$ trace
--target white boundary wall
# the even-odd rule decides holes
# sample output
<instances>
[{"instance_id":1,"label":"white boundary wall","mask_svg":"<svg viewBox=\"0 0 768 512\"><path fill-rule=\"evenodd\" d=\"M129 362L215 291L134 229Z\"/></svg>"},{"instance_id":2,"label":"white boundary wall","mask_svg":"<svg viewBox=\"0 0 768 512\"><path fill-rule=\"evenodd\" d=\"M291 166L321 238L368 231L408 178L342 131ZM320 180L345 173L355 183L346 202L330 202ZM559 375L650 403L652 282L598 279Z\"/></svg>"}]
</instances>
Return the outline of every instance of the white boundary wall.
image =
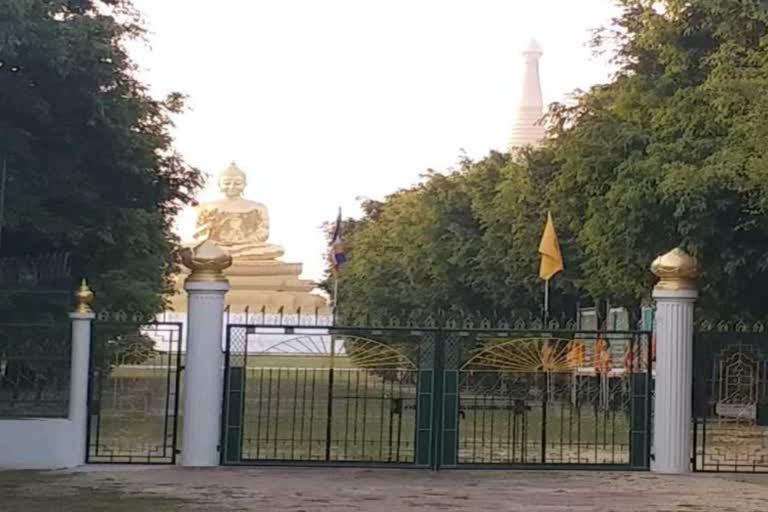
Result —
<instances>
[{"instance_id":1,"label":"white boundary wall","mask_svg":"<svg viewBox=\"0 0 768 512\"><path fill-rule=\"evenodd\" d=\"M37 419L32 418L12 420L0 419L0 469L53 469L74 467L82 463L85 454L78 451L81 446L80 437L83 433L68 419Z\"/></svg>"},{"instance_id":2,"label":"white boundary wall","mask_svg":"<svg viewBox=\"0 0 768 512\"><path fill-rule=\"evenodd\" d=\"M70 317L72 321L71 373L68 418L44 418L0 419L0 469L54 469L74 467L85 463L87 426L87 395L91 331L92 313L72 313Z\"/></svg>"}]
</instances>

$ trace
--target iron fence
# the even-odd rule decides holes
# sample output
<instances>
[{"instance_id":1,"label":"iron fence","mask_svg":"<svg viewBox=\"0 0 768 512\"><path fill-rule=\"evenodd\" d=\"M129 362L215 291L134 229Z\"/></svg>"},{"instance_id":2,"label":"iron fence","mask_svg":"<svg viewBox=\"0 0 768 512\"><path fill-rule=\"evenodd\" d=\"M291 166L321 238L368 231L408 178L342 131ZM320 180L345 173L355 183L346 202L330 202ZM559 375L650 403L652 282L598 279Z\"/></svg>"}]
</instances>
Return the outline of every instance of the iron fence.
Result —
<instances>
[{"instance_id":1,"label":"iron fence","mask_svg":"<svg viewBox=\"0 0 768 512\"><path fill-rule=\"evenodd\" d=\"M0 417L36 417L59 418L68 416L70 379L71 329L68 321L71 263L68 253L52 253L17 257L0 257L0 318L9 323L0 323Z\"/></svg>"},{"instance_id":2,"label":"iron fence","mask_svg":"<svg viewBox=\"0 0 768 512\"><path fill-rule=\"evenodd\" d=\"M0 257L0 289L7 290L19 290L28 291L32 289L49 289L53 287L65 290L70 288L70 281L72 264L70 254L65 252L60 252L17 257Z\"/></svg>"},{"instance_id":3,"label":"iron fence","mask_svg":"<svg viewBox=\"0 0 768 512\"><path fill-rule=\"evenodd\" d=\"M17 323L19 324L0 324L0 418L40 417L59 418L68 416L70 375L70 329L68 323L48 324Z\"/></svg>"},{"instance_id":4,"label":"iron fence","mask_svg":"<svg viewBox=\"0 0 768 512\"><path fill-rule=\"evenodd\" d=\"M693 433L694 443L693 466L696 471L715 472L768 472L768 341L763 324L731 323L705 323L699 326L694 345L694 360Z\"/></svg>"}]
</instances>

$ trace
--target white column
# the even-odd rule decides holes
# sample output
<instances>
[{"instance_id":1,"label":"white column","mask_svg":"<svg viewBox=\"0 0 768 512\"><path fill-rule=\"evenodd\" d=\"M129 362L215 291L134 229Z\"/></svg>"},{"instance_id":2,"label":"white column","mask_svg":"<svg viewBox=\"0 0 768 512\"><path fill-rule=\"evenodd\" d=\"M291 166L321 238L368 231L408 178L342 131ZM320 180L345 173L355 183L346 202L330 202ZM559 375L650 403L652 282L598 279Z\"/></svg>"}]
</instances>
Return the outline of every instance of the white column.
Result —
<instances>
[{"instance_id":1,"label":"white column","mask_svg":"<svg viewBox=\"0 0 768 512\"><path fill-rule=\"evenodd\" d=\"M656 304L656 363L654 425L653 429L655 459L652 465L652 471L662 473L689 473L692 452L691 439L692 404L692 384L694 309L697 292L692 289L666 290L657 288L653 294Z\"/></svg>"},{"instance_id":2,"label":"white column","mask_svg":"<svg viewBox=\"0 0 768 512\"><path fill-rule=\"evenodd\" d=\"M92 321L96 315L91 312L75 312L70 314L72 328L71 347L71 365L69 405L69 419L72 424L73 460L77 466L85 463L87 446L86 445L88 414L88 390L90 350Z\"/></svg>"},{"instance_id":3,"label":"white column","mask_svg":"<svg viewBox=\"0 0 768 512\"><path fill-rule=\"evenodd\" d=\"M222 341L224 304L229 285L226 281L212 282L194 282L189 280L184 284L188 295L187 343L185 359L183 396L183 434L181 450L181 464L185 466L215 466L220 464L219 444L220 440L221 410L223 387L222 369L223 365Z\"/></svg>"}]
</instances>

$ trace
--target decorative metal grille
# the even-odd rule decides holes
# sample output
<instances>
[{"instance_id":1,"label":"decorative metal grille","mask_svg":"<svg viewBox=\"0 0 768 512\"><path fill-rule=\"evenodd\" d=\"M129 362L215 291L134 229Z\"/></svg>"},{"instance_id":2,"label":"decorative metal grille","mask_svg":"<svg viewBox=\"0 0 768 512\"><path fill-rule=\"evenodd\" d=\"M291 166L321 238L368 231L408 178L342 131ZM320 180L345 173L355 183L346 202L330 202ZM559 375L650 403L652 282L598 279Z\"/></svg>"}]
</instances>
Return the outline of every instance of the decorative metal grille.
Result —
<instances>
[{"instance_id":1,"label":"decorative metal grille","mask_svg":"<svg viewBox=\"0 0 768 512\"><path fill-rule=\"evenodd\" d=\"M459 464L518 465L541 464L647 466L648 413L650 408L647 335L632 333L558 333L554 335L509 332L504 336L478 334L465 338L467 358L460 372L459 441Z\"/></svg>"},{"instance_id":2,"label":"decorative metal grille","mask_svg":"<svg viewBox=\"0 0 768 512\"><path fill-rule=\"evenodd\" d=\"M94 322L91 365L88 455L88 462L153 463L174 463L176 455L177 429L179 418L180 368L184 357L181 351L182 330L181 323L106 323Z\"/></svg>"},{"instance_id":3,"label":"decorative metal grille","mask_svg":"<svg viewBox=\"0 0 768 512\"><path fill-rule=\"evenodd\" d=\"M694 468L699 471L730 472L768 472L768 339L763 332L762 324L731 323L719 322L696 334L694 372L694 433L695 443Z\"/></svg>"}]
</instances>

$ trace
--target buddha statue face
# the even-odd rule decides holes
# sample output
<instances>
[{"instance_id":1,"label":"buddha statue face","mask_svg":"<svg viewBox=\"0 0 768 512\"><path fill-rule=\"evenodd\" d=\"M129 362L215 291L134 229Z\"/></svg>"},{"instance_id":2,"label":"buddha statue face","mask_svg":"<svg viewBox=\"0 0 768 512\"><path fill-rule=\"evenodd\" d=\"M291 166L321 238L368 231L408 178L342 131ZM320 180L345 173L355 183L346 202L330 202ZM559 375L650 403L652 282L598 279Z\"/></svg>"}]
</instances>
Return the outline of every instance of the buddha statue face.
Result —
<instances>
[{"instance_id":1,"label":"buddha statue face","mask_svg":"<svg viewBox=\"0 0 768 512\"><path fill-rule=\"evenodd\" d=\"M224 176L219 181L219 190L229 199L235 199L241 197L245 187L246 181L244 177L236 176Z\"/></svg>"},{"instance_id":2,"label":"buddha statue face","mask_svg":"<svg viewBox=\"0 0 768 512\"><path fill-rule=\"evenodd\" d=\"M220 175L218 185L221 192L229 199L235 199L241 197L246 185L246 176L234 163Z\"/></svg>"}]
</instances>

